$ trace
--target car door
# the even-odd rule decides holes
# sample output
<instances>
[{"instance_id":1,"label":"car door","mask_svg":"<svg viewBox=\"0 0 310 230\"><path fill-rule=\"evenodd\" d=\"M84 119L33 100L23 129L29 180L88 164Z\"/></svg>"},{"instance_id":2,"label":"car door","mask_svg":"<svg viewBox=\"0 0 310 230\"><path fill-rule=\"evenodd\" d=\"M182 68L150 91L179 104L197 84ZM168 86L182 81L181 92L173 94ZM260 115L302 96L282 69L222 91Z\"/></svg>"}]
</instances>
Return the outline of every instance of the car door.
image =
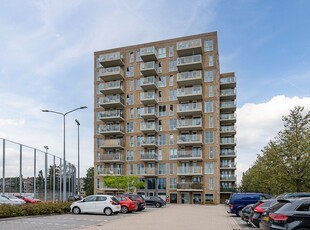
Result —
<instances>
[{"instance_id":1,"label":"car door","mask_svg":"<svg viewBox=\"0 0 310 230\"><path fill-rule=\"evenodd\" d=\"M109 205L108 200L106 196L100 195L101 196L97 196L95 207L96 213L103 213L103 211L105 208L106 207Z\"/></svg>"},{"instance_id":2,"label":"car door","mask_svg":"<svg viewBox=\"0 0 310 230\"><path fill-rule=\"evenodd\" d=\"M89 196L82 200L84 201L80 203L79 206L81 210L81 212L93 213L97 211L95 211L95 206L97 201L96 200L96 196Z\"/></svg>"}]
</instances>

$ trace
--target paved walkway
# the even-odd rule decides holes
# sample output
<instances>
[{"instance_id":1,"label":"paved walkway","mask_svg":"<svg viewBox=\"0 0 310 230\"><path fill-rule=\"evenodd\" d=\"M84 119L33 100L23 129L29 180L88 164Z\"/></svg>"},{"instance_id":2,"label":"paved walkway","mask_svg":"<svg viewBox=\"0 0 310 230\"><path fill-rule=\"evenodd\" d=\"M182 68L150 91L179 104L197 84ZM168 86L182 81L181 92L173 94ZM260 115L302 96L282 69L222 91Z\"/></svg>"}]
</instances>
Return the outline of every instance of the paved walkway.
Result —
<instances>
[{"instance_id":1,"label":"paved walkway","mask_svg":"<svg viewBox=\"0 0 310 230\"><path fill-rule=\"evenodd\" d=\"M239 230L240 228L231 215L226 212L226 206L224 205L209 206L205 205L186 205L170 204L165 207L147 212L141 213L138 215L128 215L123 218L100 224L96 226L91 226L84 229L87 230L98 230L102 229L115 230L161 230L165 229L174 230L183 230L187 229L194 230Z\"/></svg>"}]
</instances>

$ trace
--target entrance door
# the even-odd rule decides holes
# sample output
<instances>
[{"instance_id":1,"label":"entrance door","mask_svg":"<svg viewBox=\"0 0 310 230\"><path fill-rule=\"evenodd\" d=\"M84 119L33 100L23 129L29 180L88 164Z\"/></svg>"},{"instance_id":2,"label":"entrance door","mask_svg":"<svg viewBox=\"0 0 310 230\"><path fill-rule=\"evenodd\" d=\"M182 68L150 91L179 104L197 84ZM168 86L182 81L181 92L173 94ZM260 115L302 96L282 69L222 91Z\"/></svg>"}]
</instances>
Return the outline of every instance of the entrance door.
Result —
<instances>
[{"instance_id":1,"label":"entrance door","mask_svg":"<svg viewBox=\"0 0 310 230\"><path fill-rule=\"evenodd\" d=\"M181 203L184 204L189 204L189 193L181 193Z\"/></svg>"},{"instance_id":2,"label":"entrance door","mask_svg":"<svg viewBox=\"0 0 310 230\"><path fill-rule=\"evenodd\" d=\"M170 193L170 203L177 203L177 194L175 193Z\"/></svg>"}]
</instances>

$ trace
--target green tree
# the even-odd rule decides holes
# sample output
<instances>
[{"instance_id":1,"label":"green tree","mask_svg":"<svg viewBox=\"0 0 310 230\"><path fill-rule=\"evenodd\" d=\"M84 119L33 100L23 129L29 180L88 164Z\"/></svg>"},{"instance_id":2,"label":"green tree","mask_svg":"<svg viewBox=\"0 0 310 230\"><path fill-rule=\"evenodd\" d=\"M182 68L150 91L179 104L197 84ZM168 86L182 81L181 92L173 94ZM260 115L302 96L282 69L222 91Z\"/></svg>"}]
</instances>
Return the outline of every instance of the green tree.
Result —
<instances>
[{"instance_id":1,"label":"green tree","mask_svg":"<svg viewBox=\"0 0 310 230\"><path fill-rule=\"evenodd\" d=\"M89 167L91 168L87 169L87 173L85 178L83 178L84 185L84 189L86 193L86 197L87 196L94 194L94 167Z\"/></svg>"},{"instance_id":2,"label":"green tree","mask_svg":"<svg viewBox=\"0 0 310 230\"><path fill-rule=\"evenodd\" d=\"M142 187L144 186L144 182L141 182L137 176L130 175L130 176L111 175L109 176L105 176L104 179L104 185L110 188L117 188L117 190L122 190L130 192L134 192L136 189L137 188Z\"/></svg>"}]
</instances>

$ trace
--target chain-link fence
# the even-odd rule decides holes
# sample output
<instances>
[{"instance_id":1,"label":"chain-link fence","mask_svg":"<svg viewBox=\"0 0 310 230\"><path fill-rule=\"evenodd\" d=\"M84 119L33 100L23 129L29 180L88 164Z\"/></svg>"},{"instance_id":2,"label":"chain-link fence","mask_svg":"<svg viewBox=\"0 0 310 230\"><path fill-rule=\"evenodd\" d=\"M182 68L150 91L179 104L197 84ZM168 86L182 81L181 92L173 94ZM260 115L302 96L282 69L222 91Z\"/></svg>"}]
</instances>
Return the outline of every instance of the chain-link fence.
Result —
<instances>
[{"instance_id":1,"label":"chain-link fence","mask_svg":"<svg viewBox=\"0 0 310 230\"><path fill-rule=\"evenodd\" d=\"M1 177L0 184L0 194L13 194L28 195L44 201L63 201L64 168L66 169L66 197L76 194L76 167L72 164L66 161L66 168L63 164L63 159L49 153L47 145L45 151L36 149L25 145L1 138L0 139L0 173Z\"/></svg>"}]
</instances>

